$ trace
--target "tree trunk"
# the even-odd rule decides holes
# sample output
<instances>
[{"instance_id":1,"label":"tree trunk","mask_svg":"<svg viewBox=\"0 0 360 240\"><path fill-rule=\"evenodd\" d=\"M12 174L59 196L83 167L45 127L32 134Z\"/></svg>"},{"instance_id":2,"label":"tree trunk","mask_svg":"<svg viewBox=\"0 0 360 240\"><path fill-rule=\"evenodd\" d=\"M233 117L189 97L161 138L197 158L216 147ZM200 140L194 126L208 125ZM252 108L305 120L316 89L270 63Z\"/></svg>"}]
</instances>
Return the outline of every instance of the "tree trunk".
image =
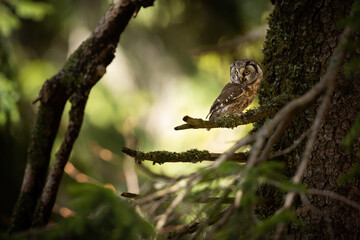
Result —
<instances>
[{"instance_id":1,"label":"tree trunk","mask_svg":"<svg viewBox=\"0 0 360 240\"><path fill-rule=\"evenodd\" d=\"M308 1L276 1L274 10L269 19L269 29L264 46L264 60L265 76L259 94L260 106L281 94L289 94L293 98L303 94L318 82L328 65L328 61L336 46L342 29L338 24L340 20L349 15L353 0L334 0ZM353 124L360 107L360 81L340 72L337 78L337 83L328 113L325 117L318 134L314 149L302 182L309 188L332 191L353 201L360 202L360 180L356 179L349 183L340 186L336 183L339 175L348 171L360 158L355 156L359 144L354 148L352 153L346 154L342 144L342 140ZM284 233L283 239L360 239L360 212L348 205L332 198L312 194L308 199L312 205L305 206L304 201L296 200L296 215L303 219L304 226L298 227L290 225ZM313 120L317 110L318 104L314 104L305 111L296 115L292 124L286 132L279 144L275 146L276 150L283 149L291 145L304 132L308 129ZM286 162L288 175L292 176L296 169L304 149L304 145L279 160ZM270 216L281 203L281 194L277 195L268 188L262 188L260 194L267 197L271 194L276 199L260 210L264 216ZM356 51L346 56L346 61L355 55ZM359 56L359 48L357 52Z\"/></svg>"}]
</instances>

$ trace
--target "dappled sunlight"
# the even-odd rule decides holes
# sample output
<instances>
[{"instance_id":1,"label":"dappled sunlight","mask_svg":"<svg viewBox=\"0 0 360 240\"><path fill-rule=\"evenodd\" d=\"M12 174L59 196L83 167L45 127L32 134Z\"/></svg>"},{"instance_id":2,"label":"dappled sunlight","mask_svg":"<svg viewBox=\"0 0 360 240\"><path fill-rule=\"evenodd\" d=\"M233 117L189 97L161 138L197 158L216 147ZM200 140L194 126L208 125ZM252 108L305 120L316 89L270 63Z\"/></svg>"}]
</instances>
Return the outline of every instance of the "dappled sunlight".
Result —
<instances>
[{"instance_id":1,"label":"dappled sunlight","mask_svg":"<svg viewBox=\"0 0 360 240\"><path fill-rule=\"evenodd\" d=\"M157 0L154 7L141 9L137 17L131 20L120 38L114 58L102 78L90 91L81 130L72 150L69 160L65 166L65 173L60 185L55 212L64 218L71 218L75 213L68 206L70 197L66 189L74 183L90 183L114 190L118 196L122 192L141 194L159 185L154 184L154 177L158 178L191 174L209 165L206 161L199 163L169 163L153 165L151 161L142 163L145 168L136 164L133 158L124 155L121 151L124 146L138 150L147 151L165 150L172 152L186 151L191 149L206 150L212 153L221 153L231 148L236 141L251 131L252 125L242 126L232 129L222 129L177 131L173 128L182 123L185 115L205 119L213 102L229 80L230 64L237 58L253 58L260 61L262 57L261 46L263 39L248 43L226 52L211 51L192 56L192 50L206 46L212 46L246 33L264 23L261 19L269 13L270 4L263 0L262 7L251 16L247 16L249 24L244 24L241 14L246 13L253 5L239 2L229 2L224 5L214 2L169 1ZM1 89L0 127L10 126L8 133L15 145L9 151L17 161L19 172L23 171L31 130L40 102L31 104L37 98L44 82L56 74L64 65L67 59L90 35L110 1L95 3L74 2L71 6L66 2L50 1L52 12L44 4L43 11L36 14L26 20L19 18L14 22L0 23L0 31L12 36L8 43L14 51L0 80ZM65 106L51 153L50 167L53 165L67 130L72 98ZM17 197L13 194L12 199Z\"/></svg>"}]
</instances>

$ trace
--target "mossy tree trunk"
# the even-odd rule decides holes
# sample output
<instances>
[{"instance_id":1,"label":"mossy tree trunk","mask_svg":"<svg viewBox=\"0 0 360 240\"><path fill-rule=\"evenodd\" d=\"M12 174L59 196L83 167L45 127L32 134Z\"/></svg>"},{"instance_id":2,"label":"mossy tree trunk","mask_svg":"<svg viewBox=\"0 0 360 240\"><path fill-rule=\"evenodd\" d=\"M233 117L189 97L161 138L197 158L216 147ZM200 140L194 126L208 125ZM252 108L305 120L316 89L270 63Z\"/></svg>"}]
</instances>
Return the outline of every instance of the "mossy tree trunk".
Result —
<instances>
[{"instance_id":1,"label":"mossy tree trunk","mask_svg":"<svg viewBox=\"0 0 360 240\"><path fill-rule=\"evenodd\" d=\"M264 47L264 62L265 74L263 84L259 93L260 104L264 105L273 98L284 93L294 97L304 94L308 90L318 81L327 68L329 59L337 45L338 38L343 29L338 22L349 15L353 1L349 0L297 1L275 1L275 8L269 19L269 28ZM349 183L340 186L336 183L339 175L348 171L359 159L356 155L359 146L355 146L353 153L346 154L342 144L342 140L353 124L360 107L360 81L353 76L346 76L341 71L337 77L337 84L329 110L321 126L303 181L308 188L313 188L332 191L344 196L356 202L360 202L360 180L356 179ZM360 213L352 207L333 199L317 195L312 195L308 198L311 205L305 206L304 202L297 198L296 205L296 215L303 219L304 227L288 226L284 234L284 239L358 239L360 235ZM306 110L296 115L292 124L275 148L283 149L291 145L304 132L310 127L316 113L319 104L315 103ZM277 194L265 186L259 193L268 199L272 199L265 208L259 209L262 215L270 217L282 202L281 194ZM288 176L293 176L304 149L303 146L278 160L286 162ZM356 54L360 53L359 49L346 56L347 61Z\"/></svg>"}]
</instances>

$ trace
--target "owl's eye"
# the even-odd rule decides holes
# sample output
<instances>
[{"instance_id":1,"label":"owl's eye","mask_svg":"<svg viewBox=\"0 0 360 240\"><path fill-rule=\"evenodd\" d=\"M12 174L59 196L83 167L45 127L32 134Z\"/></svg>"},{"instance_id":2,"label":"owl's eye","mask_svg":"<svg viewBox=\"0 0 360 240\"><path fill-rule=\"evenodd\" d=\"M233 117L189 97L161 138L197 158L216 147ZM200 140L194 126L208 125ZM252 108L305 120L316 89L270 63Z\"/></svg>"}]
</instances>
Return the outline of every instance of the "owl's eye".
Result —
<instances>
[{"instance_id":1,"label":"owl's eye","mask_svg":"<svg viewBox=\"0 0 360 240\"><path fill-rule=\"evenodd\" d=\"M235 70L235 73L238 77L239 75L239 74L238 70Z\"/></svg>"},{"instance_id":2,"label":"owl's eye","mask_svg":"<svg viewBox=\"0 0 360 240\"><path fill-rule=\"evenodd\" d=\"M249 70L245 70L244 73L245 77L246 76L250 74L250 71Z\"/></svg>"}]
</instances>

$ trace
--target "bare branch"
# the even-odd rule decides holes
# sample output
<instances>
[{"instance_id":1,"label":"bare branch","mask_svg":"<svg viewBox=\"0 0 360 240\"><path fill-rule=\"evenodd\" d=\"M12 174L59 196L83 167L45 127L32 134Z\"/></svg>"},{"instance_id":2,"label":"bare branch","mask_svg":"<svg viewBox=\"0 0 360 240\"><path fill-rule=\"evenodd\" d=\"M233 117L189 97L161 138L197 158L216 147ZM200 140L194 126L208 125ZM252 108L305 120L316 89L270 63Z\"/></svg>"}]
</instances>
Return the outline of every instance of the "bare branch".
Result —
<instances>
[{"instance_id":1,"label":"bare branch","mask_svg":"<svg viewBox=\"0 0 360 240\"><path fill-rule=\"evenodd\" d=\"M299 146L299 145L310 132L310 129L308 130L302 134L299 138L295 140L293 144L287 148L277 152L270 154L270 157L268 158L275 158L280 156L285 155L289 153Z\"/></svg>"},{"instance_id":2,"label":"bare branch","mask_svg":"<svg viewBox=\"0 0 360 240\"><path fill-rule=\"evenodd\" d=\"M170 233L167 235L167 239L176 240L183 239L184 236L190 234L191 234L197 231L199 224L204 224L202 223L208 220L206 219L202 220L204 221L195 221L189 224L184 226L180 229Z\"/></svg>"},{"instance_id":3,"label":"bare branch","mask_svg":"<svg viewBox=\"0 0 360 240\"><path fill-rule=\"evenodd\" d=\"M268 157L268 156L276 142L277 142L282 135L286 128L290 123L291 120L289 118L289 121L283 121L279 123L279 124L274 131L274 132L268 141L261 154L258 161L261 162L261 161L265 161Z\"/></svg>"},{"instance_id":4,"label":"bare branch","mask_svg":"<svg viewBox=\"0 0 360 240\"><path fill-rule=\"evenodd\" d=\"M194 184L201 179L200 175L198 174L191 174L187 180L180 181L177 183L167 188L165 188L151 194L138 199L135 202L136 205L141 205L146 204L153 201L161 198L167 195L173 194L174 193L184 188Z\"/></svg>"},{"instance_id":5,"label":"bare branch","mask_svg":"<svg viewBox=\"0 0 360 240\"><path fill-rule=\"evenodd\" d=\"M255 137L254 135L249 135L239 140L231 149L224 153L220 155L212 165L212 168L217 168L219 165L227 160L231 160L231 159L235 154L236 156L235 151L236 151L242 147L252 143L254 141ZM246 161L248 154L246 151L245 161ZM241 153L236 153L239 154L243 154Z\"/></svg>"},{"instance_id":6,"label":"bare branch","mask_svg":"<svg viewBox=\"0 0 360 240\"><path fill-rule=\"evenodd\" d=\"M185 190L178 195L176 197L172 202L168 208L166 209L165 213L161 214L159 217L159 219L156 225L156 229L161 232L161 231L166 223L167 220L169 216L181 202L184 198L186 195L188 191Z\"/></svg>"},{"instance_id":7,"label":"bare branch","mask_svg":"<svg viewBox=\"0 0 360 240\"><path fill-rule=\"evenodd\" d=\"M133 150L127 147L123 147L122 152L134 158L137 163L140 163L145 160L153 161L153 164L161 164L171 162L184 162L195 163L205 161L214 161L219 158L223 154L217 153L211 153L206 150L202 151L194 149L183 152L178 153L174 152L162 151L155 151L146 153L144 152ZM232 153L229 160L242 163L245 163L248 154L245 152L241 152L239 153Z\"/></svg>"},{"instance_id":8,"label":"bare branch","mask_svg":"<svg viewBox=\"0 0 360 240\"><path fill-rule=\"evenodd\" d=\"M206 235L205 240L208 240L213 239L213 236L217 230L223 226L227 221L230 217L233 212L236 208L234 203L232 203L227 209L222 216L213 226L213 227L210 232Z\"/></svg>"}]
</instances>

